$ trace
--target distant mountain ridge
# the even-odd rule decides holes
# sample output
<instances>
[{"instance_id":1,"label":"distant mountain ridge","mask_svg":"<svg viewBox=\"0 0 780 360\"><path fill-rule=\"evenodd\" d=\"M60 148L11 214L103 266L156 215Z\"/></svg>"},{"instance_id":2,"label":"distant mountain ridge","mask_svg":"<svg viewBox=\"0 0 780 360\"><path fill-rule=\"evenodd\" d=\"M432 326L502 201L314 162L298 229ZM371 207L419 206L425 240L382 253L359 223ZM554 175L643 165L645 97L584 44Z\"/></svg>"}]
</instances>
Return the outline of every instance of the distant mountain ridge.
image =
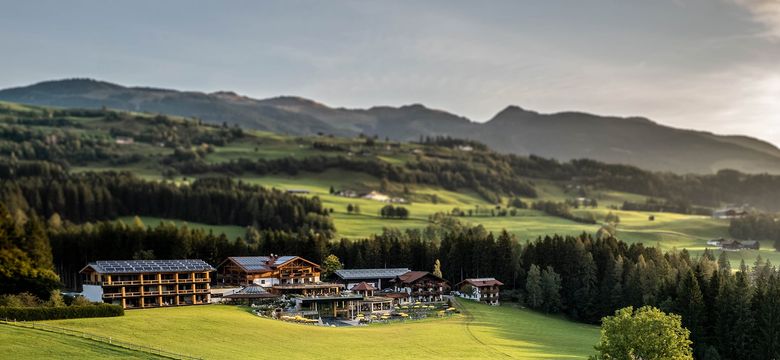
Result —
<instances>
[{"instance_id":1,"label":"distant mountain ridge","mask_svg":"<svg viewBox=\"0 0 780 360\"><path fill-rule=\"evenodd\" d=\"M243 127L295 135L332 134L343 136L353 136L361 133L400 140L414 140L422 136L446 135L477 140L499 151L524 155L531 154L563 160L587 158L613 163L629 164L648 169L681 173L709 173L726 168L755 173L761 172L780 173L780 149L770 143L745 136L724 136L705 132L672 128L641 117L614 117L575 112L544 114L509 105L485 123L474 122L465 117L415 104L398 107L378 106L365 109L333 108L315 101L298 97L284 96L266 99L255 99L227 91L208 93L144 87L127 87L103 81L88 79L68 79L43 82L28 86L0 90L0 100L47 106L95 108L105 107L124 110L160 113L199 118L207 122L237 124Z\"/></svg>"}]
</instances>

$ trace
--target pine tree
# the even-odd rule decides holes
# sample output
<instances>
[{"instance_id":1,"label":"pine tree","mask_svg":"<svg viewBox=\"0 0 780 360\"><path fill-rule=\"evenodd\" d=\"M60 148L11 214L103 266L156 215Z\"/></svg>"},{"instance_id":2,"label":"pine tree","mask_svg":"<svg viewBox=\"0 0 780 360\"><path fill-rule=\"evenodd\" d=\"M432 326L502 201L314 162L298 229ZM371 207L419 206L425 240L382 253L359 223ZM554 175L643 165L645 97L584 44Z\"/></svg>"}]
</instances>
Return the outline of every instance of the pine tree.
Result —
<instances>
[{"instance_id":1,"label":"pine tree","mask_svg":"<svg viewBox=\"0 0 780 360\"><path fill-rule=\"evenodd\" d=\"M759 296L763 299L757 303L753 302L758 306L755 313L756 321L754 335L755 343L753 355L757 359L775 359L780 358L780 279L775 271L767 278L767 288L763 291L757 289L757 298L762 291L764 293Z\"/></svg>"},{"instance_id":2,"label":"pine tree","mask_svg":"<svg viewBox=\"0 0 780 360\"><path fill-rule=\"evenodd\" d=\"M705 321L706 309L702 293L697 278L691 269L688 273L684 274L679 284L677 291L677 303L676 305L677 313L682 316L682 323L691 333L691 339L695 345L700 343L706 336L704 325Z\"/></svg>"}]
</instances>

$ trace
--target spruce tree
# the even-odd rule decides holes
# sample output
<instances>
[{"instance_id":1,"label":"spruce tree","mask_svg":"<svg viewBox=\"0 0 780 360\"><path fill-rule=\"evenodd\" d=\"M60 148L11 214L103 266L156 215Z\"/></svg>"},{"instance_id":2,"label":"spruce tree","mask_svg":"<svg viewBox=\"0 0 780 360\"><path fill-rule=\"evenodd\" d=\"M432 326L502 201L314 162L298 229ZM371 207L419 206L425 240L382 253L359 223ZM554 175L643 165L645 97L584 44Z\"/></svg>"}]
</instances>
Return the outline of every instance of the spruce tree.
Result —
<instances>
[{"instance_id":1,"label":"spruce tree","mask_svg":"<svg viewBox=\"0 0 780 360\"><path fill-rule=\"evenodd\" d=\"M689 270L682 278L677 289L677 303L676 305L677 313L682 316L682 320L683 326L691 331L691 339L695 346L701 343L706 337L705 328L704 326L705 322L706 310L702 292L697 279L693 271Z\"/></svg>"}]
</instances>

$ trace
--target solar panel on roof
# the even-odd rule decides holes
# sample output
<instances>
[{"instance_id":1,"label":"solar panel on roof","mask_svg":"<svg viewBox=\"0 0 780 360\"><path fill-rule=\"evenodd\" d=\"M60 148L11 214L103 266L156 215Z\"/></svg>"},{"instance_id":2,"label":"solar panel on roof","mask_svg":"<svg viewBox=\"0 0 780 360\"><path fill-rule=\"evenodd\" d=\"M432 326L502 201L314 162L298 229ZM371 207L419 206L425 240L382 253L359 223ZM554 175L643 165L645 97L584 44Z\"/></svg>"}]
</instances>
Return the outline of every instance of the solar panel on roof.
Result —
<instances>
[{"instance_id":1,"label":"solar panel on roof","mask_svg":"<svg viewBox=\"0 0 780 360\"><path fill-rule=\"evenodd\" d=\"M188 259L184 260L102 260L89 264L97 271L103 273L133 273L144 272L167 271L214 271L213 267L201 260L197 259Z\"/></svg>"}]
</instances>

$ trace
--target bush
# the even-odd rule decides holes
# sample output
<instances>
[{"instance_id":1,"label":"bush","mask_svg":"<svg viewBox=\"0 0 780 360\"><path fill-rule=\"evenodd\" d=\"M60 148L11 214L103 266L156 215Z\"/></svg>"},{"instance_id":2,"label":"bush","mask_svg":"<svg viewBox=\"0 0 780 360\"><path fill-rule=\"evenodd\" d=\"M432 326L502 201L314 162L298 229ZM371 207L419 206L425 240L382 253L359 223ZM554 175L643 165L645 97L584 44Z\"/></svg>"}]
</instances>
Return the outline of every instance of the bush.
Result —
<instances>
[{"instance_id":1,"label":"bush","mask_svg":"<svg viewBox=\"0 0 780 360\"><path fill-rule=\"evenodd\" d=\"M124 310L120 305L102 304L97 304L93 305L78 305L58 307L0 307L0 319L4 319L22 321L36 321L62 319L87 318L96 317L112 317L124 315Z\"/></svg>"}]
</instances>

